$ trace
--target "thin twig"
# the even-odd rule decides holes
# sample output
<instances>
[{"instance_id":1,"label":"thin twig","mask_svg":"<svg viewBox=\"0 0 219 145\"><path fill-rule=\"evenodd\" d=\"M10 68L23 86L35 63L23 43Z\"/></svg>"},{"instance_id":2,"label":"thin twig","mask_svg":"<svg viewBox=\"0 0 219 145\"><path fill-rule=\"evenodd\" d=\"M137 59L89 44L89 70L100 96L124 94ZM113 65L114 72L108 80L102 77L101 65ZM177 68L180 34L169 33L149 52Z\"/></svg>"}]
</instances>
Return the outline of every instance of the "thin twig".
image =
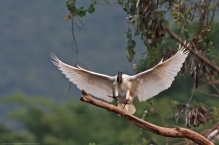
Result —
<instances>
[{"instance_id":1,"label":"thin twig","mask_svg":"<svg viewBox=\"0 0 219 145\"><path fill-rule=\"evenodd\" d=\"M195 91L206 95L211 97L218 98L219 98L219 95L217 94L210 94L204 91L198 90Z\"/></svg>"},{"instance_id":2,"label":"thin twig","mask_svg":"<svg viewBox=\"0 0 219 145\"><path fill-rule=\"evenodd\" d=\"M72 36L73 42L72 40L72 45L71 45L73 50L74 50L76 54L75 63L75 68L77 66L78 62L78 49L76 40L74 32L74 17L72 16L71 20L72 26L72 30L71 28L72 32ZM73 44L74 42L75 47L74 49Z\"/></svg>"}]
</instances>

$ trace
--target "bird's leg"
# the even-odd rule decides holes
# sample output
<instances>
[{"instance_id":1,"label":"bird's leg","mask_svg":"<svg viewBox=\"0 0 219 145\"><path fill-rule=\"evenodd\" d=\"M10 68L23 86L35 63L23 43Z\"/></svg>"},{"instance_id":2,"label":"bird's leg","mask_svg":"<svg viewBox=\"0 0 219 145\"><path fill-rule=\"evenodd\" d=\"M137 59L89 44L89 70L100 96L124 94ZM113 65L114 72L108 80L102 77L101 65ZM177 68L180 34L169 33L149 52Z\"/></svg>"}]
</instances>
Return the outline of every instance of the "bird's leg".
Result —
<instances>
[{"instance_id":1,"label":"bird's leg","mask_svg":"<svg viewBox=\"0 0 219 145\"><path fill-rule=\"evenodd\" d=\"M125 105L129 104L127 103L127 99L126 102L124 104L123 110L125 107Z\"/></svg>"},{"instance_id":2,"label":"bird's leg","mask_svg":"<svg viewBox=\"0 0 219 145\"><path fill-rule=\"evenodd\" d=\"M107 96L112 98L116 100L117 102L118 100L118 96L115 96L113 92L113 96L107 95Z\"/></svg>"},{"instance_id":3,"label":"bird's leg","mask_svg":"<svg viewBox=\"0 0 219 145\"><path fill-rule=\"evenodd\" d=\"M130 104L132 103L128 103L127 99L126 102L124 104L123 110L125 107L125 105Z\"/></svg>"},{"instance_id":4,"label":"bird's leg","mask_svg":"<svg viewBox=\"0 0 219 145\"><path fill-rule=\"evenodd\" d=\"M130 104L128 102L130 94L130 90L129 89L126 93L126 102L124 103L124 107L122 108L125 108L125 105Z\"/></svg>"}]
</instances>

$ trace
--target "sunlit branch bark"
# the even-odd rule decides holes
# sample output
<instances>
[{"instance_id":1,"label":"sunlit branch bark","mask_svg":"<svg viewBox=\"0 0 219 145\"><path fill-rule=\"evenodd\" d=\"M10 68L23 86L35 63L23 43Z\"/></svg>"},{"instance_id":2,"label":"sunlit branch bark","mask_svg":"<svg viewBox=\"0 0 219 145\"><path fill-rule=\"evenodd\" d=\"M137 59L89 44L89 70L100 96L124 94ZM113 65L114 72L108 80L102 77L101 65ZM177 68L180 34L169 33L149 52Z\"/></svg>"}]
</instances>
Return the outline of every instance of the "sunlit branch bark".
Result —
<instances>
[{"instance_id":1,"label":"sunlit branch bark","mask_svg":"<svg viewBox=\"0 0 219 145\"><path fill-rule=\"evenodd\" d=\"M111 104L92 98L86 91L82 90L82 94L85 95L80 98L81 102L85 102L96 106L102 108L120 115L128 122L132 124L148 131L162 136L176 138L186 138L191 140L198 144L205 145L213 145L213 143L211 142L203 136L191 130L184 128L178 127L172 128L168 128L162 127L152 124L134 116L119 108Z\"/></svg>"}]
</instances>

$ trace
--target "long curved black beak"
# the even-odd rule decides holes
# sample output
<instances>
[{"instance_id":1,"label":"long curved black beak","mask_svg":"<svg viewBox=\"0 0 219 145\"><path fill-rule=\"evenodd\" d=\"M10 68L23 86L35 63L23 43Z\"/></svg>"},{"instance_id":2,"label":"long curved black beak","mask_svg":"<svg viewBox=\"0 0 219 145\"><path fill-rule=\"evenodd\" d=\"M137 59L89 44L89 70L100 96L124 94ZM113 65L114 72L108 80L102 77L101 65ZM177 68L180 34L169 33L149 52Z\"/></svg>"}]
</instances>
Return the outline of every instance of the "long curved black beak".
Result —
<instances>
[{"instance_id":1,"label":"long curved black beak","mask_svg":"<svg viewBox=\"0 0 219 145\"><path fill-rule=\"evenodd\" d=\"M123 75L122 71L118 71L117 80L118 83L120 84L122 81L122 73Z\"/></svg>"}]
</instances>

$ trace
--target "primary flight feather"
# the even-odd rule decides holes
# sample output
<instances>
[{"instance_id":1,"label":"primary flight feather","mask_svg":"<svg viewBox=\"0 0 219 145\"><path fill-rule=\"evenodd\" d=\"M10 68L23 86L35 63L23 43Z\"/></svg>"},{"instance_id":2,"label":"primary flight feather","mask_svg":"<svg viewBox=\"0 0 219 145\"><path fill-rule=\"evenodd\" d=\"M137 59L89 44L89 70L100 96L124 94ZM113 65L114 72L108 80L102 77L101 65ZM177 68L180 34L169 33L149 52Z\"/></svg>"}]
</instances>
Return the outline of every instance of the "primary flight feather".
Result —
<instances>
[{"instance_id":1,"label":"primary flight feather","mask_svg":"<svg viewBox=\"0 0 219 145\"><path fill-rule=\"evenodd\" d=\"M84 89L89 93L97 97L105 100L112 103L113 98L117 98L116 99L118 103L118 107L124 109L131 114L135 113L136 109L132 102L133 98L138 96L139 101L145 101L150 98L156 95L162 91L170 87L175 77L180 70L185 60L188 55L189 51L185 51L184 46L182 48L180 44L178 52L170 58L163 62L162 60L154 67L150 69L135 75L131 76L124 74L119 70L118 75L114 76L110 76L90 71L87 70L80 67L74 67L64 63L58 59L54 53L50 54L53 59L53 62L62 72L66 77L80 89Z\"/></svg>"}]
</instances>

